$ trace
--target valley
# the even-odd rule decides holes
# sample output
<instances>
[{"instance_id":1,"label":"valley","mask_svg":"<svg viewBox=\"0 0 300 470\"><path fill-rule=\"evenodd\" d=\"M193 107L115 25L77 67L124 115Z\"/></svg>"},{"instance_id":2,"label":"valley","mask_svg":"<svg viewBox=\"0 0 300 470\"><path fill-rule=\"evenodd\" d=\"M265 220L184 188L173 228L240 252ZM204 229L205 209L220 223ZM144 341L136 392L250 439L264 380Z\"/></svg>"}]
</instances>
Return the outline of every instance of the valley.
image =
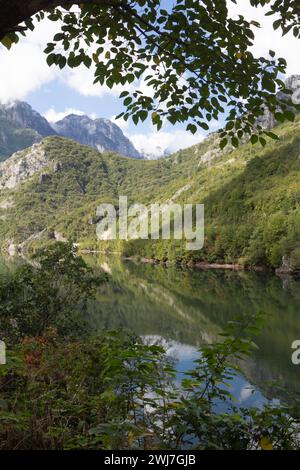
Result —
<instances>
[{"instance_id":1,"label":"valley","mask_svg":"<svg viewBox=\"0 0 300 470\"><path fill-rule=\"evenodd\" d=\"M24 462L24 451L44 450L28 454L32 465L36 454L42 464L47 451L56 450L54 457L89 461L89 451L96 451L99 463L137 467L139 463L192 465L212 462L215 450L245 451L300 450L300 314L300 86L299 61L300 17L299 0L172 0L141 0L127 1L81 0L0 0L0 450L6 451L10 464L17 453Z\"/></svg>"},{"instance_id":2,"label":"valley","mask_svg":"<svg viewBox=\"0 0 300 470\"><path fill-rule=\"evenodd\" d=\"M158 161L145 161L122 157L112 152L100 153L88 147L57 136L48 137L32 147L18 153L0 165L0 239L3 250L30 251L53 242L57 238L72 240L83 250L116 252L125 257L139 257L158 260L163 262L236 264L250 268L255 267L274 270L280 268L284 258L287 271L297 273L300 265L300 221L299 200L300 176L299 167L300 139L299 135L300 119L296 118L295 122L275 127L281 140L268 142L264 148L258 145L244 144L239 148L220 151L217 138L214 134L200 144ZM205 248L198 252L186 252L184 240L134 240L98 241L96 234L96 208L101 203L111 203L117 205L119 195L127 196L129 203L139 202L148 205L154 202L162 203L171 200L177 203L203 203L205 207Z\"/></svg>"}]
</instances>

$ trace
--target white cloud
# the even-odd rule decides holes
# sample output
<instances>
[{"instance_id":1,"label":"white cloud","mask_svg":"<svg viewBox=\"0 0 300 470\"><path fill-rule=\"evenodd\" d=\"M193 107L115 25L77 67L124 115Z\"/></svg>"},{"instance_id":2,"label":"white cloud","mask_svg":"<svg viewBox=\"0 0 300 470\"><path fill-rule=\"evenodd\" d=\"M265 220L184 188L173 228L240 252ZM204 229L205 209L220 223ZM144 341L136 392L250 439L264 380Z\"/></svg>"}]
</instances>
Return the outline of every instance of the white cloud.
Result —
<instances>
[{"instance_id":1,"label":"white cloud","mask_svg":"<svg viewBox=\"0 0 300 470\"><path fill-rule=\"evenodd\" d=\"M54 68L50 69L44 60L41 60L41 53L38 46L31 44L22 43L10 51L0 49L0 61L1 65L0 84L0 101L6 103L13 100L24 99L28 93L38 89L43 85L56 77L56 71Z\"/></svg>"},{"instance_id":2,"label":"white cloud","mask_svg":"<svg viewBox=\"0 0 300 470\"><path fill-rule=\"evenodd\" d=\"M0 83L0 102L5 103L19 99L25 99L28 94L39 89L44 85L54 80L59 80L83 96L92 96L101 97L105 95L118 96L124 89L123 85L115 86L112 90L107 87L97 84L93 85L94 77L94 73L93 68L89 69L83 66L73 69L66 67L63 71L54 66L49 67L46 62L46 56L43 51L48 43L59 29L59 24L45 19L43 22L37 24L35 30L27 34L26 38L22 38L19 43L12 46L11 50L8 51L5 47L0 45L0 62L1 66ZM125 88L130 90L130 86Z\"/></svg>"},{"instance_id":3,"label":"white cloud","mask_svg":"<svg viewBox=\"0 0 300 470\"><path fill-rule=\"evenodd\" d=\"M252 386L248 383L246 383L243 387L240 392L239 398L239 402L242 403L249 399L253 394L254 390Z\"/></svg>"},{"instance_id":4,"label":"white cloud","mask_svg":"<svg viewBox=\"0 0 300 470\"><path fill-rule=\"evenodd\" d=\"M123 132L124 132L128 129L129 125L129 121L125 121L124 119L120 118L121 119L116 119L116 116L112 116L110 119L111 121L119 127L120 127Z\"/></svg>"},{"instance_id":5,"label":"white cloud","mask_svg":"<svg viewBox=\"0 0 300 470\"><path fill-rule=\"evenodd\" d=\"M107 95L118 97L122 91L130 88L120 85L116 85L111 89L106 86L102 86L98 83L93 85L94 77L94 70L91 66L90 70L83 66L73 69L68 69L63 78L64 83L74 90L84 96L90 96L101 97Z\"/></svg>"},{"instance_id":6,"label":"white cloud","mask_svg":"<svg viewBox=\"0 0 300 470\"><path fill-rule=\"evenodd\" d=\"M42 24L38 25L34 32L30 32L27 37L12 47L9 51L5 47L0 47L0 61L1 65L0 84L0 102L6 103L18 99L24 99L28 93L38 89L43 85L56 78L60 72L56 67L49 68L46 62L43 52L47 42L53 34L53 23L46 21Z\"/></svg>"},{"instance_id":7,"label":"white cloud","mask_svg":"<svg viewBox=\"0 0 300 470\"><path fill-rule=\"evenodd\" d=\"M170 341L159 335L143 335L142 338L144 343L148 345L159 345L163 347L166 351L167 355L173 358L178 361L191 361L195 359L199 355L197 350L195 347L185 344L180 343L172 340Z\"/></svg>"},{"instance_id":8,"label":"white cloud","mask_svg":"<svg viewBox=\"0 0 300 470\"><path fill-rule=\"evenodd\" d=\"M53 107L49 109L42 115L49 121L49 122L54 123L60 120L61 120L68 115L73 114L81 116L86 115L86 113L80 110L72 108L68 108L61 112L57 112ZM96 113L88 114L88 116L92 119L96 119L97 117Z\"/></svg>"},{"instance_id":9,"label":"white cloud","mask_svg":"<svg viewBox=\"0 0 300 470\"><path fill-rule=\"evenodd\" d=\"M128 136L131 140L139 152L146 155L146 156L158 158L167 153L172 153L178 150L186 148L196 144L202 141L204 137L202 134L198 133L194 135L186 131L182 130L175 130L171 132L161 131L160 132L154 131L147 134L135 134Z\"/></svg>"},{"instance_id":10,"label":"white cloud","mask_svg":"<svg viewBox=\"0 0 300 470\"><path fill-rule=\"evenodd\" d=\"M257 21L261 24L261 28L254 28L255 37L253 49L253 52L257 57L262 56L268 56L269 50L274 50L278 57L284 57L287 61L288 65L287 70L287 75L300 74L300 65L299 52L300 40L295 38L292 33L282 37L281 29L274 31L273 27L273 23L277 16L270 16L266 17L265 14L268 10L268 6L264 8L260 7L256 8L252 7L243 0L236 5L235 5L229 0L228 5L231 17L235 17L239 14L244 16L248 21L253 20Z\"/></svg>"}]
</instances>

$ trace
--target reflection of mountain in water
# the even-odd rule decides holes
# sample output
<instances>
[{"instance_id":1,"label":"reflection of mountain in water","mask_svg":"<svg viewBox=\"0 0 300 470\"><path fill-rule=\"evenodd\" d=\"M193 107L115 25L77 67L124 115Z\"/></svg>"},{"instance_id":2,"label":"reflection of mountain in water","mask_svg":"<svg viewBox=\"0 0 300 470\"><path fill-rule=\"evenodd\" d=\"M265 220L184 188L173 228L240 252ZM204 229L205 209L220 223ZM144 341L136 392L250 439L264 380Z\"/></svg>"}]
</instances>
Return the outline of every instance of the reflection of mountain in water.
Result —
<instances>
[{"instance_id":1,"label":"reflection of mountain in water","mask_svg":"<svg viewBox=\"0 0 300 470\"><path fill-rule=\"evenodd\" d=\"M247 315L262 311L267 314L267 322L263 332L256 342L259 348L243 366L249 381L254 384L260 384L266 381L276 380L290 389L300 389L299 378L300 368L291 364L291 343L296 339L300 339L300 282L291 279L287 282L271 275L241 272L215 271L194 271L125 262L115 258L87 257L88 264L101 266L112 275L112 281L99 291L97 305L91 305L94 327L106 327L110 328L125 327L141 335L156 335L190 346L198 346L205 342L212 341L217 338L218 333L227 322L238 315ZM264 386L264 390L268 396L272 396L272 388Z\"/></svg>"},{"instance_id":2,"label":"reflection of mountain in water","mask_svg":"<svg viewBox=\"0 0 300 470\"><path fill-rule=\"evenodd\" d=\"M95 326L101 326L110 328L125 327L140 335L157 335L162 336L168 340L174 340L181 343L197 346L210 339L209 334L212 340L216 337L218 329L206 316L202 314L201 310L191 306L187 307L186 302L182 302L178 297L176 289L173 291L163 284L156 276L162 269L161 275L177 274L171 270L166 270L157 266L154 272L151 266L140 266L129 262L123 263L118 259L111 258L104 266L102 261L98 261L112 276L112 281L100 289L98 301L92 308L94 312L93 319ZM148 277L141 269L149 270ZM89 259L89 263L97 261ZM179 277L176 282L178 289Z\"/></svg>"}]
</instances>

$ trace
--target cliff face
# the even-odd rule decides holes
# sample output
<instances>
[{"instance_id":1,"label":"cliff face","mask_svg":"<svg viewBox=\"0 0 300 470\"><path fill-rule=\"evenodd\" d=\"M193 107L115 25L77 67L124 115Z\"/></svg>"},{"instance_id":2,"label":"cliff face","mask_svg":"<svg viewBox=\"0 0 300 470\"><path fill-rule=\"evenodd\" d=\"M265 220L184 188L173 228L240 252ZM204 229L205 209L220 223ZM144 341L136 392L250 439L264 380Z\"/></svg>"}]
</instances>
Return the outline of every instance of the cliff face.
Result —
<instances>
[{"instance_id":1,"label":"cliff face","mask_svg":"<svg viewBox=\"0 0 300 470\"><path fill-rule=\"evenodd\" d=\"M44 137L57 134L55 132L46 119L42 116L36 111L26 102L17 101L13 103L8 105L0 106L0 116L4 118L9 122L13 123L21 128L26 129L31 129L35 131L42 137Z\"/></svg>"},{"instance_id":2,"label":"cliff face","mask_svg":"<svg viewBox=\"0 0 300 470\"><path fill-rule=\"evenodd\" d=\"M106 119L92 119L87 116L82 116L71 114L53 125L54 128L59 135L72 139L81 144L91 146L101 152L107 150L116 152L123 155L135 158L142 158L138 151L134 147L130 140L126 137L118 126Z\"/></svg>"},{"instance_id":3,"label":"cliff face","mask_svg":"<svg viewBox=\"0 0 300 470\"><path fill-rule=\"evenodd\" d=\"M8 105L0 105L0 161L4 160L17 151L22 150L40 141L44 136L55 135L55 132L47 121L38 113L31 108L31 106L26 103L19 101Z\"/></svg>"},{"instance_id":4,"label":"cliff face","mask_svg":"<svg viewBox=\"0 0 300 470\"><path fill-rule=\"evenodd\" d=\"M44 168L49 166L51 162L45 152L42 143L38 143L26 150L15 153L13 156L4 162L0 163L0 190L7 189L12 189L16 187L22 182L27 180L36 173L41 171Z\"/></svg>"},{"instance_id":5,"label":"cliff face","mask_svg":"<svg viewBox=\"0 0 300 470\"><path fill-rule=\"evenodd\" d=\"M293 75L285 81L286 88L290 89L294 93L291 97L292 101L296 104L300 104L300 75ZM265 114L261 117L257 121L259 125L261 125L265 129L270 130L278 124L275 118L271 112L266 110ZM286 99L287 95L282 93L278 93L278 98L282 99Z\"/></svg>"}]
</instances>

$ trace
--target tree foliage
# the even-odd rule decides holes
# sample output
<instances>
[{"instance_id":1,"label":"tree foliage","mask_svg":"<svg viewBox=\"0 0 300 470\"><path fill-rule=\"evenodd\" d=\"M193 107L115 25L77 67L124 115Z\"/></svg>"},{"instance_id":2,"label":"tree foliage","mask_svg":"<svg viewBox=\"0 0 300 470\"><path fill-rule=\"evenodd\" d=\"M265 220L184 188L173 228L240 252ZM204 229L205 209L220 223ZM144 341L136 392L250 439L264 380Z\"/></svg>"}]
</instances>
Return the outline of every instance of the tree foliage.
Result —
<instances>
[{"instance_id":1,"label":"tree foliage","mask_svg":"<svg viewBox=\"0 0 300 470\"><path fill-rule=\"evenodd\" d=\"M59 334L65 337L75 337L88 331L86 315L87 301L94 291L96 286L105 281L105 277L94 276L81 257L76 256L76 250L69 244L58 242L48 249L37 254L38 263L22 265L17 271L13 279L2 280L0 284L0 337L9 345L17 343L27 336L41 336L48 328L55 328Z\"/></svg>"},{"instance_id":2,"label":"tree foliage","mask_svg":"<svg viewBox=\"0 0 300 470\"><path fill-rule=\"evenodd\" d=\"M184 379L175 381L174 369L163 348L158 345L147 345L134 335L121 331L104 331L84 340L62 341L53 328L44 331L42 336L24 338L20 344L8 352L8 364L0 369L0 449L95 449L123 449L127 450L156 449L180 450L184 449L211 450L276 450L299 449L299 401L295 400L293 404L267 402L262 408L241 408L234 404L230 389L230 382L240 371L237 362L248 355L253 347L251 337L259 331L263 323L263 314L239 318L229 324L224 333L224 340L204 347L199 352L199 357ZM222 404L225 411L218 412L216 404Z\"/></svg>"},{"instance_id":3,"label":"tree foliage","mask_svg":"<svg viewBox=\"0 0 300 470\"><path fill-rule=\"evenodd\" d=\"M63 69L66 65L73 68L83 65L94 70L96 83L110 87L121 83L124 87L134 84L134 91L124 91L120 96L124 101L125 110L121 115L126 121L130 116L135 123L146 120L150 114L153 123L160 130L165 118L172 123L185 123L187 129L194 133L200 128L208 131L210 122L227 113L227 123L221 137L222 148L229 142L235 147L245 135L255 135L251 139L265 145L265 140L261 135L264 131L257 124L257 119L267 108L281 120L293 119L289 94L280 77L287 71L285 58L276 58L274 50L269 52L269 57L255 57L250 49L255 41L255 29L261 25L240 15L236 19L230 16L229 5L237 0L177 0L171 4L155 0L124 1L120 0L47 1L30 0L27 4L27 16L31 5L35 4L33 17L24 17L25 23L18 25L2 37L2 43L7 47L18 40L18 34L26 34L26 29L34 29L35 21L46 17L57 23L59 30L45 50L49 66L56 65ZM300 13L298 0L249 0L251 5L257 7L268 5L268 15L275 15L274 28L281 28L284 35L291 31L299 38ZM138 82L142 78L145 84L144 91L140 90ZM286 99L276 97L277 90L286 94ZM275 138L270 132L267 137Z\"/></svg>"}]
</instances>

